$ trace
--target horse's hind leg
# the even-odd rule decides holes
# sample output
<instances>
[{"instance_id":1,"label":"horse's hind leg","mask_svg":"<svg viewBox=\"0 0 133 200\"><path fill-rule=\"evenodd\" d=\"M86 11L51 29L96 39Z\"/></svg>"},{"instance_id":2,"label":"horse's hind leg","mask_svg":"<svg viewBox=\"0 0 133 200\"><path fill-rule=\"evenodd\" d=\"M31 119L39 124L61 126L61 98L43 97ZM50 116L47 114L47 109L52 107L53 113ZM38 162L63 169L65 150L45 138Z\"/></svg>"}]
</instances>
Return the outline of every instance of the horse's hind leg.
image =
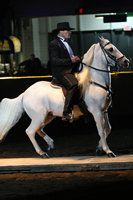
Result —
<instances>
[{"instance_id":1,"label":"horse's hind leg","mask_svg":"<svg viewBox=\"0 0 133 200\"><path fill-rule=\"evenodd\" d=\"M42 150L39 146L35 138L35 135L37 131L38 131L42 123L42 120L39 120L39 118L35 119L37 120L32 120L30 125L26 130L26 134L27 134L35 149L38 154L42 157L48 157L48 155L44 152Z\"/></svg>"},{"instance_id":2,"label":"horse's hind leg","mask_svg":"<svg viewBox=\"0 0 133 200\"><path fill-rule=\"evenodd\" d=\"M43 130L44 126L40 128L37 132L46 142L48 145L48 150L53 149L54 149L54 140L47 135Z\"/></svg>"},{"instance_id":3,"label":"horse's hind leg","mask_svg":"<svg viewBox=\"0 0 133 200\"><path fill-rule=\"evenodd\" d=\"M45 123L43 123L39 130L37 132L46 142L48 145L48 150L53 149L54 149L54 140L46 134L43 130L44 126L45 126L53 120L55 118L51 115L48 115L46 118Z\"/></svg>"}]
</instances>

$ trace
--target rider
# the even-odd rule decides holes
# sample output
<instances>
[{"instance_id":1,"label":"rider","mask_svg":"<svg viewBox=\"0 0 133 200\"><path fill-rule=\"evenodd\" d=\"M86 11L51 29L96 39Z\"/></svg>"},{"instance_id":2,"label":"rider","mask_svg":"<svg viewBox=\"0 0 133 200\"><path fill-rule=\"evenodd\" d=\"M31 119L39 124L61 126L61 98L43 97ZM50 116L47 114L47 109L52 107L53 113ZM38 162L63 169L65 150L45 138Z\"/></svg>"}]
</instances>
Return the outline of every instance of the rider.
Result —
<instances>
[{"instance_id":1,"label":"rider","mask_svg":"<svg viewBox=\"0 0 133 200\"><path fill-rule=\"evenodd\" d=\"M74 56L73 52L69 44L69 40L71 35L71 30L74 30L70 26L68 22L62 22L57 24L57 28L56 30L58 33L56 39L52 40L49 46L49 50L50 60L49 60L52 72L53 78L53 80L64 86L67 91L67 92L65 100L63 115L63 119L64 118L68 120L72 119L72 109L74 101L74 98L78 91L78 82L74 75L74 73L77 68L78 65L79 67L80 59L78 56ZM81 109L87 111L87 109L85 103L82 98L82 101L80 100Z\"/></svg>"}]
</instances>

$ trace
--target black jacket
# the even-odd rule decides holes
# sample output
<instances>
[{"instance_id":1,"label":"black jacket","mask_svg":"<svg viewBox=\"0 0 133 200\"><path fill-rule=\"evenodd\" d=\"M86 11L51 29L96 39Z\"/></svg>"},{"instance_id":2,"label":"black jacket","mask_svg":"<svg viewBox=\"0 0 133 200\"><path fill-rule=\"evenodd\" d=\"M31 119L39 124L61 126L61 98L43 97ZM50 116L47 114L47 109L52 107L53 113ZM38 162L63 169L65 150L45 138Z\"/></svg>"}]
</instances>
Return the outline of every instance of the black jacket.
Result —
<instances>
[{"instance_id":1,"label":"black jacket","mask_svg":"<svg viewBox=\"0 0 133 200\"><path fill-rule=\"evenodd\" d=\"M52 41L51 42L49 46L50 66L51 64L52 75L58 78L58 76L62 76L66 74L72 73L74 65L73 64L70 57L68 52L65 46L61 40L58 37Z\"/></svg>"}]
</instances>

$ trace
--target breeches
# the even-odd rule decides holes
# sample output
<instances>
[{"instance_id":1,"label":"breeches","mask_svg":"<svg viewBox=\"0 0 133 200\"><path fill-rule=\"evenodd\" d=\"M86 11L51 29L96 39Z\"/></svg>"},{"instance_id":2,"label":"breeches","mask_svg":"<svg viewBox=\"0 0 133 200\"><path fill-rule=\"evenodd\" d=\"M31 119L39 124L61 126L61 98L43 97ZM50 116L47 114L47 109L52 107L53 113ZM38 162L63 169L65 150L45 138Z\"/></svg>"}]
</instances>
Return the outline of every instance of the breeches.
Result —
<instances>
[{"instance_id":1,"label":"breeches","mask_svg":"<svg viewBox=\"0 0 133 200\"><path fill-rule=\"evenodd\" d=\"M75 98L77 101L78 90L79 92L78 87L78 82L74 75L72 74L66 74L63 76L56 76L56 79L60 85L62 85L67 91L66 95L64 108L64 112L68 112L71 111L72 108L75 102Z\"/></svg>"},{"instance_id":2,"label":"breeches","mask_svg":"<svg viewBox=\"0 0 133 200\"><path fill-rule=\"evenodd\" d=\"M75 97L78 95L76 95L78 90L78 82L74 75L72 74L65 74L64 76L59 79L61 80L59 80L62 85L66 88L67 92L65 100L64 111L65 112L67 112L71 110L75 101Z\"/></svg>"},{"instance_id":3,"label":"breeches","mask_svg":"<svg viewBox=\"0 0 133 200\"><path fill-rule=\"evenodd\" d=\"M67 89L65 90L70 90L74 87L78 87L78 82L74 75L72 74L65 74L64 76L60 77L57 78L61 84L63 86Z\"/></svg>"}]
</instances>

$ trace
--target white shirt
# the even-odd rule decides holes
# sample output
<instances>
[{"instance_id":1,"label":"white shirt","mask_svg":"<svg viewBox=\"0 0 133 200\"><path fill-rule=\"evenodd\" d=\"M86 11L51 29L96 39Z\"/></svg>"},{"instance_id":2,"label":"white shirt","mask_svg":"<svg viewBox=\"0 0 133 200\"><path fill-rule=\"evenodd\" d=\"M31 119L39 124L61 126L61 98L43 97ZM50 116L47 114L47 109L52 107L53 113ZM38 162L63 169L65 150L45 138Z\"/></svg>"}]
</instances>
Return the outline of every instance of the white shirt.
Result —
<instances>
[{"instance_id":1,"label":"white shirt","mask_svg":"<svg viewBox=\"0 0 133 200\"><path fill-rule=\"evenodd\" d=\"M70 56L70 58L74 57L74 54L70 46L66 40L65 42L65 40L62 36L61 38L58 34L58 36L61 40L67 49L68 52Z\"/></svg>"}]
</instances>

